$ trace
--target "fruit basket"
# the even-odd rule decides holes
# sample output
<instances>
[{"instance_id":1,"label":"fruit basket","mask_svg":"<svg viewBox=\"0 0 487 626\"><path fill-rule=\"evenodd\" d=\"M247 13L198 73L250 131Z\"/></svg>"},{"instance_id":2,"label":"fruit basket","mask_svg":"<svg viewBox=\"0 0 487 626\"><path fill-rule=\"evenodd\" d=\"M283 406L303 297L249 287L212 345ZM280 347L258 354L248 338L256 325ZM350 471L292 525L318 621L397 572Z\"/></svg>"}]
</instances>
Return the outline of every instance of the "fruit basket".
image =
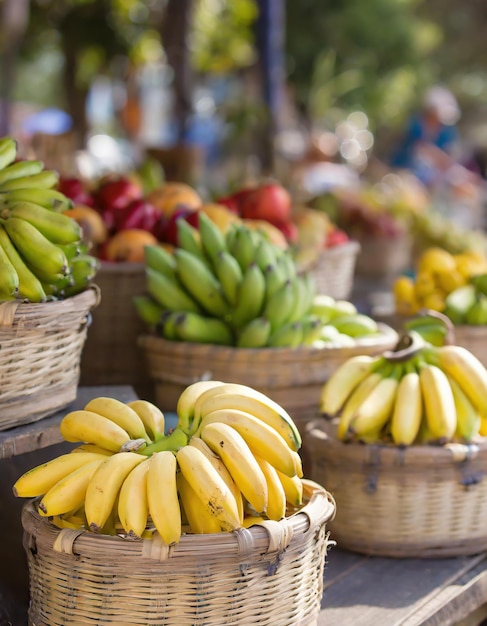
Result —
<instances>
[{"instance_id":1,"label":"fruit basket","mask_svg":"<svg viewBox=\"0 0 487 626\"><path fill-rule=\"evenodd\" d=\"M183 535L179 543L171 548L156 539L128 541L120 537L58 528L37 514L32 499L23 508L22 522L30 577L30 593L29 624L63 626L107 622L125 624L179 626L184 623L214 625L228 624L274 626L315 625L320 608L323 586L323 573L328 541L327 525L335 513L334 501L325 489L310 481L303 481L305 504L297 513L278 522L267 522L231 532L202 535Z\"/></svg>"},{"instance_id":2,"label":"fruit basket","mask_svg":"<svg viewBox=\"0 0 487 626\"><path fill-rule=\"evenodd\" d=\"M310 423L305 436L312 460L311 478L324 482L337 503L337 515L329 527L333 537L342 548L366 554L391 557L437 558L480 553L487 548L487 533L485 522L487 511L487 442L466 445L455 442L444 446L413 446L405 448L382 444L343 443L330 434L330 424L324 419Z\"/></svg>"},{"instance_id":3,"label":"fruit basket","mask_svg":"<svg viewBox=\"0 0 487 626\"><path fill-rule=\"evenodd\" d=\"M365 278L375 279L391 280L411 266L411 259L412 241L409 235L405 233L402 233L394 238L389 238L378 236L365 236L360 239L360 252L357 259L357 274Z\"/></svg>"},{"instance_id":4,"label":"fruit basket","mask_svg":"<svg viewBox=\"0 0 487 626\"><path fill-rule=\"evenodd\" d=\"M360 253L361 247L359 243L355 241L351 241L341 245L323 250L320 254L318 258L310 267L302 268L310 271L315 282L316 286L316 292L326 294L338 299L348 299L352 291L357 259Z\"/></svg>"},{"instance_id":5,"label":"fruit basket","mask_svg":"<svg viewBox=\"0 0 487 626\"><path fill-rule=\"evenodd\" d=\"M80 369L80 359L92 313L99 301L99 290L93 286L81 293L64 300L41 303L25 303L13 300L0 303L0 410L0 430L39 420L66 406L76 398Z\"/></svg>"},{"instance_id":6,"label":"fruit basket","mask_svg":"<svg viewBox=\"0 0 487 626\"><path fill-rule=\"evenodd\" d=\"M133 297L144 292L145 286L144 264L140 263L122 262L103 262L97 276L97 283L101 292L101 301L93 315L93 320L81 359L81 372L80 385L105 385L132 384L141 396L150 396L147 387L147 377L144 372L143 356L137 346L136 338L144 329L144 325L137 315L132 303Z\"/></svg>"},{"instance_id":7,"label":"fruit basket","mask_svg":"<svg viewBox=\"0 0 487 626\"><path fill-rule=\"evenodd\" d=\"M148 374L153 381L156 402L163 411L175 411L177 399L183 388L198 380L212 379L223 380L249 385L270 396L287 410L298 423L316 416L321 387L338 365L354 354L376 354L395 345L397 341L397 333L386 325L380 325L380 335L356 339L355 345L338 348L305 346L294 348L246 348L166 340L156 336L147 334L139 336L138 343L146 358Z\"/></svg>"}]
</instances>

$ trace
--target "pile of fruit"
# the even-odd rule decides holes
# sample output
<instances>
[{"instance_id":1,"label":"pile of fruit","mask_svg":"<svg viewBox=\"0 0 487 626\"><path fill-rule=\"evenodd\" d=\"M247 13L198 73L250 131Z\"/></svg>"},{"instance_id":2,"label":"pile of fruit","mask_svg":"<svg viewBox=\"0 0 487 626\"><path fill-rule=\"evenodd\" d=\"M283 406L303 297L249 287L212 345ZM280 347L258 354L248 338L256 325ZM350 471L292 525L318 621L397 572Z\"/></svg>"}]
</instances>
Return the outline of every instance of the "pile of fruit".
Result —
<instances>
[{"instance_id":1,"label":"pile of fruit","mask_svg":"<svg viewBox=\"0 0 487 626\"><path fill-rule=\"evenodd\" d=\"M34 303L70 297L86 289L94 277L100 262L87 253L87 249L82 241L82 230L75 220L61 213L71 205L69 199L55 189L59 178L55 171L45 170L41 161L17 159L17 145L13 138L0 138L0 300L11 300L18 299Z\"/></svg>"},{"instance_id":2,"label":"pile of fruit","mask_svg":"<svg viewBox=\"0 0 487 626\"><path fill-rule=\"evenodd\" d=\"M156 530L167 546L178 543L182 533L211 533L229 531L267 519L277 521L301 507L303 497L302 466L298 450L301 444L300 434L289 415L268 397L247 386L213 381L199 381L184 389L178 400L177 411L179 419L177 427L165 435L165 417L156 406L142 399L126 404L112 398L98 397L88 402L84 409L70 412L61 420L60 431L66 441L80 443L71 453L64 454L23 474L13 486L15 496L35 498L38 512L61 528L75 528L103 534L118 534L129 539L151 538Z\"/></svg>"},{"instance_id":3,"label":"pile of fruit","mask_svg":"<svg viewBox=\"0 0 487 626\"><path fill-rule=\"evenodd\" d=\"M413 331L399 342L396 350L387 352L375 357L361 355L352 357L338 367L322 388L321 411L327 417L338 420L337 437L343 441L361 441L366 443L389 442L399 446L419 445L429 443L444 444L451 441L470 442L480 435L487 435L487 369L473 354L463 347L454 345L435 347L421 339L420 335Z\"/></svg>"},{"instance_id":4,"label":"pile of fruit","mask_svg":"<svg viewBox=\"0 0 487 626\"><path fill-rule=\"evenodd\" d=\"M321 345L325 342L332 342L334 346L353 343L356 337L378 333L377 325L368 317L359 315L352 303L340 302L315 296L313 279L309 273L299 274L291 252L271 243L264 234L241 223L233 226L224 235L206 214L200 212L197 229L184 220L177 220L179 245L171 253L160 246L145 247L146 278L148 295L134 297L134 303L139 315L151 330L170 340L227 345L250 348L273 347L295 347L303 345Z\"/></svg>"},{"instance_id":5,"label":"pile of fruit","mask_svg":"<svg viewBox=\"0 0 487 626\"><path fill-rule=\"evenodd\" d=\"M467 321L467 313L471 307L483 299L482 292L486 281L482 277L487 271L487 256L476 252L466 252L453 255L441 248L433 247L425 250L418 260L415 277L401 276L397 278L393 286L396 312L400 315L414 315L423 308L441 312L450 317L453 323L480 323L476 312L477 306L469 317L471 321Z\"/></svg>"}]
</instances>

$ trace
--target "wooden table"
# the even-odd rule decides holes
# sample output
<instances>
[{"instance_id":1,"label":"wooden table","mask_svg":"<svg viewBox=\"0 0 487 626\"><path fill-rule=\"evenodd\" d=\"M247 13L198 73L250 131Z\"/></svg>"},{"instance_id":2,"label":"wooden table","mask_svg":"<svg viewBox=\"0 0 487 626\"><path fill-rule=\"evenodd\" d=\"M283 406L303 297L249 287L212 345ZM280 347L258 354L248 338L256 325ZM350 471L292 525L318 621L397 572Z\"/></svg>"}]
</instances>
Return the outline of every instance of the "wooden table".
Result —
<instances>
[{"instance_id":1,"label":"wooden table","mask_svg":"<svg viewBox=\"0 0 487 626\"><path fill-rule=\"evenodd\" d=\"M432 560L410 559L387 559L353 554L335 547L330 547L325 568L322 609L317 620L317 626L478 626L487 616L487 555ZM14 498L10 487L22 473L33 466L72 448L74 444L63 442L58 429L61 418L69 410L82 407L92 397L108 395L128 402L136 397L132 387L104 387L79 388L78 398L72 405L49 418L0 433L0 561L3 565L0 571L0 626L27 626L28 584L28 572L23 548L20 515L23 500Z\"/></svg>"}]
</instances>

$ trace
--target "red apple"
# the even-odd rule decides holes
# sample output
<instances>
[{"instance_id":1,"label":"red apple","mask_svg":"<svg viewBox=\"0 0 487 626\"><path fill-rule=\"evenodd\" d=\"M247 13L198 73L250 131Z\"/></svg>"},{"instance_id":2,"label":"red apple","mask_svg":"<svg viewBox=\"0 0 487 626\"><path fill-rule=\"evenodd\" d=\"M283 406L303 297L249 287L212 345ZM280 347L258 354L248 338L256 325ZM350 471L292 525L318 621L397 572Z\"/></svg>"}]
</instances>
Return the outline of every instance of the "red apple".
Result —
<instances>
[{"instance_id":1,"label":"red apple","mask_svg":"<svg viewBox=\"0 0 487 626\"><path fill-rule=\"evenodd\" d=\"M73 201L76 205L94 206L94 199L92 195L85 187L84 182L75 177L60 177L57 187L58 190Z\"/></svg>"},{"instance_id":2,"label":"red apple","mask_svg":"<svg viewBox=\"0 0 487 626\"><path fill-rule=\"evenodd\" d=\"M96 192L96 203L100 210L109 210L113 211L122 209L128 205L131 201L142 198L143 194L142 187L133 180L122 176L121 177L113 178L103 182Z\"/></svg>"},{"instance_id":3,"label":"red apple","mask_svg":"<svg viewBox=\"0 0 487 626\"><path fill-rule=\"evenodd\" d=\"M299 233L297 225L289 220L274 224L282 233L285 237L289 244L293 244L297 242L299 237Z\"/></svg>"},{"instance_id":4,"label":"red apple","mask_svg":"<svg viewBox=\"0 0 487 626\"><path fill-rule=\"evenodd\" d=\"M264 219L276 225L290 220L291 216L291 199L289 193L280 185L276 183L268 183L248 192L241 200L241 217L251 219Z\"/></svg>"},{"instance_id":5,"label":"red apple","mask_svg":"<svg viewBox=\"0 0 487 626\"><path fill-rule=\"evenodd\" d=\"M113 212L115 230L139 229L152 231L160 216L159 212L153 205L142 198L131 201L128 205L121 209Z\"/></svg>"},{"instance_id":6,"label":"red apple","mask_svg":"<svg viewBox=\"0 0 487 626\"><path fill-rule=\"evenodd\" d=\"M325 247L330 248L338 246L348 242L350 240L346 232L340 229L336 228L327 234L325 242Z\"/></svg>"},{"instance_id":7,"label":"red apple","mask_svg":"<svg viewBox=\"0 0 487 626\"><path fill-rule=\"evenodd\" d=\"M177 221L180 219L184 219L193 227L197 228L198 224L198 211L185 208L177 209L169 218L165 230L163 241L174 246L178 246L178 236Z\"/></svg>"}]
</instances>

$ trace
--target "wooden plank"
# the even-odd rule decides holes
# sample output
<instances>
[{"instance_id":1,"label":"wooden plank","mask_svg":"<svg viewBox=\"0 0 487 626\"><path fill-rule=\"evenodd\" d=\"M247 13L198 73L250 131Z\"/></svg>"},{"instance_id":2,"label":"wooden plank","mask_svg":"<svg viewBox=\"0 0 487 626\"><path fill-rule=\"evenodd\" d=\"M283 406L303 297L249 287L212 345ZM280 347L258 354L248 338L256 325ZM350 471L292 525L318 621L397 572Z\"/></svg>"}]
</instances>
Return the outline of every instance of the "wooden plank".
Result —
<instances>
[{"instance_id":1,"label":"wooden plank","mask_svg":"<svg viewBox=\"0 0 487 626\"><path fill-rule=\"evenodd\" d=\"M137 397L132 387L128 386L101 386L79 387L77 397L74 402L51 416L32 423L23 425L0 432L0 459L6 459L62 442L62 438L59 432L59 424L63 416L68 412L72 410L83 408L90 399L99 396L108 396L115 397L125 402L131 401Z\"/></svg>"},{"instance_id":2,"label":"wooden plank","mask_svg":"<svg viewBox=\"0 0 487 626\"><path fill-rule=\"evenodd\" d=\"M354 555L333 547L329 552L324 581L325 588L322 603L322 610L318 619L318 626L374 626L380 623L389 626L404 625L407 618L413 620L416 611L423 610L426 604L441 590L478 565L480 560L484 564L484 557L459 557L448 559L392 559L373 557L366 559L359 555ZM475 610L484 600L472 603L470 610ZM408 622L408 626L423 624L421 620ZM446 622L441 622L441 626L445 626Z\"/></svg>"}]
</instances>

